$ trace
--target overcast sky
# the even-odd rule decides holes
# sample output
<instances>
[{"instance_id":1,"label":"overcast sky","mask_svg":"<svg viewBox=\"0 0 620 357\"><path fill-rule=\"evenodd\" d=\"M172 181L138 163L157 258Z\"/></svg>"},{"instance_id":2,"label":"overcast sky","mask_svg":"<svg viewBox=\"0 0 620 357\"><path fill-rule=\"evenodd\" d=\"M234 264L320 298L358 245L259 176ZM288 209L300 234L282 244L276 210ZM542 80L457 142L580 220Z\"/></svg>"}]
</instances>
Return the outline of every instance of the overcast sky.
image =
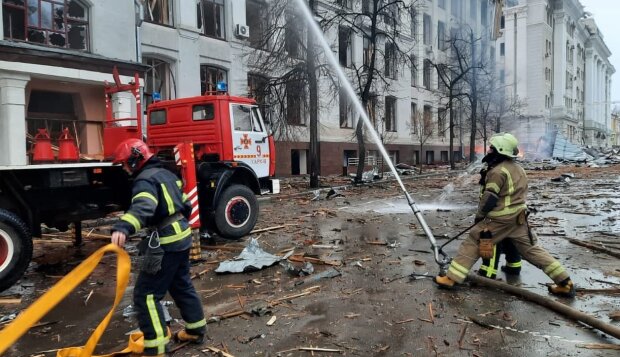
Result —
<instances>
[{"instance_id":1,"label":"overcast sky","mask_svg":"<svg viewBox=\"0 0 620 357\"><path fill-rule=\"evenodd\" d=\"M586 11L591 12L599 28L603 35L605 42L613 54L609 59L611 63L615 68L616 72L612 77L611 101L620 101L620 1L616 0L580 0ZM611 106L620 105L620 103L615 103Z\"/></svg>"}]
</instances>

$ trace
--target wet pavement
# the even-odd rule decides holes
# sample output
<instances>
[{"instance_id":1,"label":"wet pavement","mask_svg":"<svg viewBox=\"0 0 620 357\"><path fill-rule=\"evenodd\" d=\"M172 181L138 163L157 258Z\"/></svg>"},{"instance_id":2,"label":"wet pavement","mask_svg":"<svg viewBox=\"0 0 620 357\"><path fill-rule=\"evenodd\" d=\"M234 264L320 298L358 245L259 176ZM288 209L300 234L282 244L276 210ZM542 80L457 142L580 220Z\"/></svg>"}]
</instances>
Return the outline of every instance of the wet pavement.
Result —
<instances>
[{"instance_id":1,"label":"wet pavement","mask_svg":"<svg viewBox=\"0 0 620 357\"><path fill-rule=\"evenodd\" d=\"M410 278L411 273L434 275L438 272L428 243L396 183L382 183L343 191L344 197L328 200L311 201L312 195L272 199L262 203L258 229L284 225L281 229L256 234L263 249L275 254L289 248L314 260L315 275L333 267L318 262L335 263L342 276L299 284L305 278L293 277L278 265L250 273L219 275L213 273L217 263L237 255L246 242L216 241L225 249L202 251L206 262L194 267L193 273L211 270L194 281L209 317L239 310L269 312L261 316L249 313L209 324L209 340L201 347L189 346L175 352L175 356L212 355L201 351L210 345L236 356L311 356L311 352L298 350L311 347L336 350L341 352L313 352L317 356L355 355L363 356L617 356L619 351L586 349L578 346L589 343L620 343L615 339L535 304L501 292L479 287L464 286L455 291L438 290L427 277ZM576 177L568 182L554 182L549 179L559 172L531 172L530 206L537 210L529 219L539 235L540 243L565 265L579 288L604 289L620 287L620 259L572 244L562 237L577 238L588 242L605 241L607 246L620 248L620 222L616 219L620 201L618 167L596 171L572 167ZM7 356L52 356L56 348L83 344L112 304L114 290L114 258L110 257L91 277L42 320L46 325L34 328L15 344ZM469 226L473 218L477 196L477 176L464 175L457 177L443 176L406 180L405 184L421 209L439 243ZM22 297L20 305L0 305L0 317L21 310L88 254L106 242L88 240L78 253L70 244L37 243L34 263L20 283L1 295ZM126 344L127 334L138 326L133 319L122 317L122 311L132 302L130 287L96 350L101 353L119 349ZM620 308L618 295L580 293L575 300L556 299L613 325L608 314ZM535 267L525 263L520 280L510 282L548 297L545 285L550 280ZM445 250L453 256L459 243L454 241ZM180 330L182 322L173 320L171 329ZM175 319L180 318L177 309L171 305L170 312ZM272 326L266 323L275 316Z\"/></svg>"}]
</instances>

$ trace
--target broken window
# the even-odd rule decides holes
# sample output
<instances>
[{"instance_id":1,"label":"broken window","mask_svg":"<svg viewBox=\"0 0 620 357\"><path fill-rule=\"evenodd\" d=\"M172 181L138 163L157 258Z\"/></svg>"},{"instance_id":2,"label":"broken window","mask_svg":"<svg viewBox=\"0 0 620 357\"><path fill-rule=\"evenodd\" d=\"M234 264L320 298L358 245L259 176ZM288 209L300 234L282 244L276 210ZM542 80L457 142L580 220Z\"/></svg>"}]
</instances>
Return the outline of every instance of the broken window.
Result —
<instances>
[{"instance_id":1,"label":"broken window","mask_svg":"<svg viewBox=\"0 0 620 357\"><path fill-rule=\"evenodd\" d=\"M428 90L432 89L431 88L431 77L430 79L431 73L431 68L432 64L431 64L430 60L426 59L425 61L424 59L423 70L423 86Z\"/></svg>"},{"instance_id":2,"label":"broken window","mask_svg":"<svg viewBox=\"0 0 620 357\"><path fill-rule=\"evenodd\" d=\"M351 44L352 40L352 32L350 28L340 26L339 29L338 42L339 40L339 60L341 65L345 67L350 67L352 63L352 48Z\"/></svg>"},{"instance_id":3,"label":"broken window","mask_svg":"<svg viewBox=\"0 0 620 357\"><path fill-rule=\"evenodd\" d=\"M8 39L32 42L41 44L80 50L88 50L89 23L87 6L77 0L3 0L3 25L4 37Z\"/></svg>"},{"instance_id":4,"label":"broken window","mask_svg":"<svg viewBox=\"0 0 620 357\"><path fill-rule=\"evenodd\" d=\"M143 57L143 64L147 65L148 69L145 73L145 86L144 88L145 104L144 110L153 102L153 93L159 93L160 98L163 100L173 99L173 95L174 88L172 85L173 82L171 69L169 63L158 59L146 57Z\"/></svg>"},{"instance_id":5,"label":"broken window","mask_svg":"<svg viewBox=\"0 0 620 357\"><path fill-rule=\"evenodd\" d=\"M269 103L268 104L270 91L269 82L269 78L261 75L257 74L248 73L247 77L248 85L248 93L249 97L254 98L256 102L259 106L263 118L265 122L269 121L268 113Z\"/></svg>"},{"instance_id":6,"label":"broken window","mask_svg":"<svg viewBox=\"0 0 620 357\"><path fill-rule=\"evenodd\" d=\"M200 71L201 91L203 95L207 92L216 92L217 89L216 86L218 82L223 82L227 83L227 70L216 67L205 65L201 65Z\"/></svg>"},{"instance_id":7,"label":"broken window","mask_svg":"<svg viewBox=\"0 0 620 357\"><path fill-rule=\"evenodd\" d=\"M393 79L397 79L396 58L396 53L397 49L395 44L391 42L385 42L384 61L385 66L384 71L385 77Z\"/></svg>"},{"instance_id":8,"label":"broken window","mask_svg":"<svg viewBox=\"0 0 620 357\"><path fill-rule=\"evenodd\" d=\"M286 115L287 123L293 125L306 125L304 105L305 92L302 80L292 80L286 84Z\"/></svg>"},{"instance_id":9,"label":"broken window","mask_svg":"<svg viewBox=\"0 0 620 357\"><path fill-rule=\"evenodd\" d=\"M173 26L173 5L172 0L146 0L143 7L145 21L157 24Z\"/></svg>"},{"instance_id":10,"label":"broken window","mask_svg":"<svg viewBox=\"0 0 620 357\"><path fill-rule=\"evenodd\" d=\"M396 127L396 98L388 95L385 99L385 130L395 132L397 128Z\"/></svg>"},{"instance_id":11,"label":"broken window","mask_svg":"<svg viewBox=\"0 0 620 357\"><path fill-rule=\"evenodd\" d=\"M367 70L370 66L372 57L374 50L374 46L371 38L367 36L364 36L363 41L363 60L364 70Z\"/></svg>"},{"instance_id":12,"label":"broken window","mask_svg":"<svg viewBox=\"0 0 620 357\"><path fill-rule=\"evenodd\" d=\"M285 27L285 48L289 56L293 58L302 58L304 51L303 43L305 43L304 38L305 30L302 25L304 22L296 12L291 9L286 12L285 17L286 22Z\"/></svg>"},{"instance_id":13,"label":"broken window","mask_svg":"<svg viewBox=\"0 0 620 357\"><path fill-rule=\"evenodd\" d=\"M431 106L425 105L423 109L423 133L426 137L427 136L431 135L433 131L432 124L432 110Z\"/></svg>"},{"instance_id":14,"label":"broken window","mask_svg":"<svg viewBox=\"0 0 620 357\"><path fill-rule=\"evenodd\" d=\"M353 104L346 91L341 87L339 90L339 108L340 128L353 128L354 124L354 115Z\"/></svg>"},{"instance_id":15,"label":"broken window","mask_svg":"<svg viewBox=\"0 0 620 357\"><path fill-rule=\"evenodd\" d=\"M265 33L268 27L269 22L268 11L268 6L264 1L254 0L248 0L246 3L246 20L250 30L249 33L249 38L250 46L257 49L266 49L269 40Z\"/></svg>"},{"instance_id":16,"label":"broken window","mask_svg":"<svg viewBox=\"0 0 620 357\"><path fill-rule=\"evenodd\" d=\"M202 0L199 2L198 23L198 28L207 36L213 37L221 39L225 39L225 13L224 0Z\"/></svg>"}]
</instances>

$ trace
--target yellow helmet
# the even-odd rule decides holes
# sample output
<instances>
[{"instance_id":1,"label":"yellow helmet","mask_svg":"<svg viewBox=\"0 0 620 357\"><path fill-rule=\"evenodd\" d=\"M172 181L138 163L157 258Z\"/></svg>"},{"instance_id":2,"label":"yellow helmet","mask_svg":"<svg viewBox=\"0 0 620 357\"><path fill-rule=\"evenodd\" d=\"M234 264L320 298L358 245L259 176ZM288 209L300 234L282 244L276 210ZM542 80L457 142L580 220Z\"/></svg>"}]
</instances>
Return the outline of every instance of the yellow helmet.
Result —
<instances>
[{"instance_id":1,"label":"yellow helmet","mask_svg":"<svg viewBox=\"0 0 620 357\"><path fill-rule=\"evenodd\" d=\"M516 158L519 152L518 147L518 140L512 134L508 133L504 133L502 134L497 134L491 137L490 144L496 149L499 154L512 158Z\"/></svg>"}]
</instances>

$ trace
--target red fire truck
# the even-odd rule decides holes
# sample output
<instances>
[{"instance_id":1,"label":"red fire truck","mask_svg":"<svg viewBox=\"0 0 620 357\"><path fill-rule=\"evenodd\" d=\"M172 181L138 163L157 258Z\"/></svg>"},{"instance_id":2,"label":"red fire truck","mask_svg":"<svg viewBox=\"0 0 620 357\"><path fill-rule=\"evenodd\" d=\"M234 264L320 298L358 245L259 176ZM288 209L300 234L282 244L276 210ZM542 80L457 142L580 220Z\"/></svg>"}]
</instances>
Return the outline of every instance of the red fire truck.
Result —
<instances>
[{"instance_id":1,"label":"red fire truck","mask_svg":"<svg viewBox=\"0 0 620 357\"><path fill-rule=\"evenodd\" d=\"M194 97L155 102L147 108L146 142L163 162L183 179L185 192L194 206L190 222L195 230L214 232L226 238L239 238L249 233L255 226L258 216L257 195L280 189L277 180L271 179L275 171L274 141L263 121L259 108L254 100L218 92ZM81 221L100 218L112 212L126 209L130 202L130 179L120 168L111 164L110 159L118 143L128 138L143 138L142 121L138 116L129 118L114 118L111 100L116 92L130 92L135 97L136 113L141 113L140 84L138 74L130 84L121 84L116 70L113 84L105 84L106 118L103 130L104 156L108 161L39 164L16 166L0 166L0 291L14 284L23 274L30 262L33 248L32 237L42 237L42 224L64 231L73 223L76 235L76 244L81 244Z\"/></svg>"}]
</instances>

